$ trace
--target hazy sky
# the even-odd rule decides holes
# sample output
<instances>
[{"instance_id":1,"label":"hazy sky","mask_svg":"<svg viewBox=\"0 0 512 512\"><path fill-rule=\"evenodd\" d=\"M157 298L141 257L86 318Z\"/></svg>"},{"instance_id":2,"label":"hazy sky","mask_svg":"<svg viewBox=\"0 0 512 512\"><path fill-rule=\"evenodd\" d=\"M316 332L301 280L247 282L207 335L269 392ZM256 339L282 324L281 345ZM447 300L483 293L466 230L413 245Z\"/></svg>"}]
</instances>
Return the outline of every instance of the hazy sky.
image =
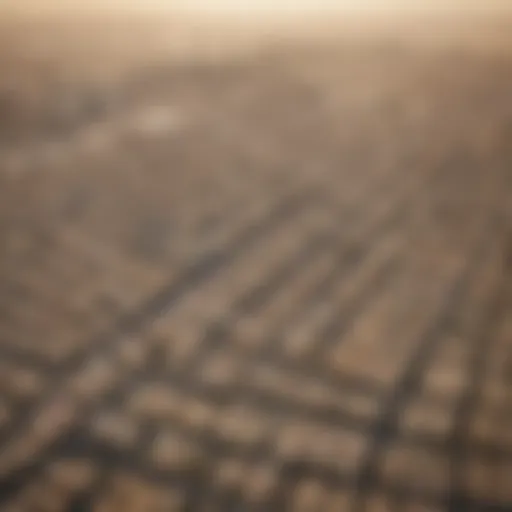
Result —
<instances>
[{"instance_id":1,"label":"hazy sky","mask_svg":"<svg viewBox=\"0 0 512 512\"><path fill-rule=\"evenodd\" d=\"M490 10L498 8L512 7L512 0L0 0L0 10L8 11L13 10L32 13L42 12L75 11L104 9L125 10L185 9L189 11L223 15L228 14L248 14L252 16L257 15L282 14L287 15L314 11L318 12L376 10L407 10L458 9L462 12L475 9L481 9Z\"/></svg>"}]
</instances>

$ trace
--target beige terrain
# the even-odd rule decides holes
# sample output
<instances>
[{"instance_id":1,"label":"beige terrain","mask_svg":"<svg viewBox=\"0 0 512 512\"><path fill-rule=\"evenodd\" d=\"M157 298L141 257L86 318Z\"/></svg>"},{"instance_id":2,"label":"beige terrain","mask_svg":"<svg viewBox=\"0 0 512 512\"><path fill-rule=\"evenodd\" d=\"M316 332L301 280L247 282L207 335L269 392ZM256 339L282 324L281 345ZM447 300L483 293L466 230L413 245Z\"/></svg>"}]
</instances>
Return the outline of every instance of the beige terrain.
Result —
<instances>
[{"instance_id":1,"label":"beige terrain","mask_svg":"<svg viewBox=\"0 0 512 512\"><path fill-rule=\"evenodd\" d=\"M6 8L0 31L0 511L5 512L428 512L512 511L512 140L512 59L507 17L487 14L460 16L433 13L348 17L304 23L303 17L244 23L203 15L98 13L35 16Z\"/></svg>"}]
</instances>

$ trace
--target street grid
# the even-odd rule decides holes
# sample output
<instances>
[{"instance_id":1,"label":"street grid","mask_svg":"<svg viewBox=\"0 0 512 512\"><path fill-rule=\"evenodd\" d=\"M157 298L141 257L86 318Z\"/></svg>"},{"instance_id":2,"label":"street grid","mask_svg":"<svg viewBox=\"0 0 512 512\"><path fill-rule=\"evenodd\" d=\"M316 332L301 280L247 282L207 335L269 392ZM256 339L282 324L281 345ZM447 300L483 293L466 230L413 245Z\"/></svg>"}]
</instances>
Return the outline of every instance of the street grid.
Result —
<instances>
[{"instance_id":1,"label":"street grid","mask_svg":"<svg viewBox=\"0 0 512 512\"><path fill-rule=\"evenodd\" d=\"M38 122L39 131L21 129L0 148L0 508L8 512L340 511L459 512L512 510L512 220L512 118L510 61L492 57L390 48L332 46L268 52L232 63L178 65L138 72L118 86L119 105L109 109L109 96L76 96L77 108L46 113Z\"/></svg>"}]
</instances>

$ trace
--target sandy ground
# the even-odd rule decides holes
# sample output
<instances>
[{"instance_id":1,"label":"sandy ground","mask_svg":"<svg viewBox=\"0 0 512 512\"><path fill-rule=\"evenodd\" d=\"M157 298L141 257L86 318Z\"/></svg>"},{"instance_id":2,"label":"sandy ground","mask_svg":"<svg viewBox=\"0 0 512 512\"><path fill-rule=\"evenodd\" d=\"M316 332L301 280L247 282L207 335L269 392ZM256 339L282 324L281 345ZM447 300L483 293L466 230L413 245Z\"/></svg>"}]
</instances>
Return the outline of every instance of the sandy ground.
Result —
<instances>
[{"instance_id":1,"label":"sandy ground","mask_svg":"<svg viewBox=\"0 0 512 512\"><path fill-rule=\"evenodd\" d=\"M512 173L512 60L500 32L483 25L442 39L405 31L317 33L226 35L225 30L144 22L26 22L4 25L0 104L0 509L7 512L344 511L507 511L512 505L512 405L509 386L512 378Z\"/></svg>"}]
</instances>

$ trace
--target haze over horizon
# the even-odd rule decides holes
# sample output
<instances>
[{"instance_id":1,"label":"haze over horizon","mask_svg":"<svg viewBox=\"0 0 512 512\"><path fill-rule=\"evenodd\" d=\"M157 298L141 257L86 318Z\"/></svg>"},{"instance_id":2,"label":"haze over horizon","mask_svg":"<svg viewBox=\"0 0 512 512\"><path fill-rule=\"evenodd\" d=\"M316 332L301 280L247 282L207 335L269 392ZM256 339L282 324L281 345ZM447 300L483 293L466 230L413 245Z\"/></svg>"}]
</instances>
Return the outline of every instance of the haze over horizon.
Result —
<instances>
[{"instance_id":1,"label":"haze over horizon","mask_svg":"<svg viewBox=\"0 0 512 512\"><path fill-rule=\"evenodd\" d=\"M476 12L493 13L512 12L512 4L504 0L418 0L414 2L403 0L283 0L279 1L271 0L132 0L128 1L116 0L71 0L64 2L57 0L4 0L0 5L0 13L4 15L10 13L32 15L66 13L103 12L107 11L120 12L155 12L182 13L221 16L272 16L293 16L312 13L329 15L336 14L374 12L394 14L401 12L409 13L420 12L454 12L462 16Z\"/></svg>"}]
</instances>

